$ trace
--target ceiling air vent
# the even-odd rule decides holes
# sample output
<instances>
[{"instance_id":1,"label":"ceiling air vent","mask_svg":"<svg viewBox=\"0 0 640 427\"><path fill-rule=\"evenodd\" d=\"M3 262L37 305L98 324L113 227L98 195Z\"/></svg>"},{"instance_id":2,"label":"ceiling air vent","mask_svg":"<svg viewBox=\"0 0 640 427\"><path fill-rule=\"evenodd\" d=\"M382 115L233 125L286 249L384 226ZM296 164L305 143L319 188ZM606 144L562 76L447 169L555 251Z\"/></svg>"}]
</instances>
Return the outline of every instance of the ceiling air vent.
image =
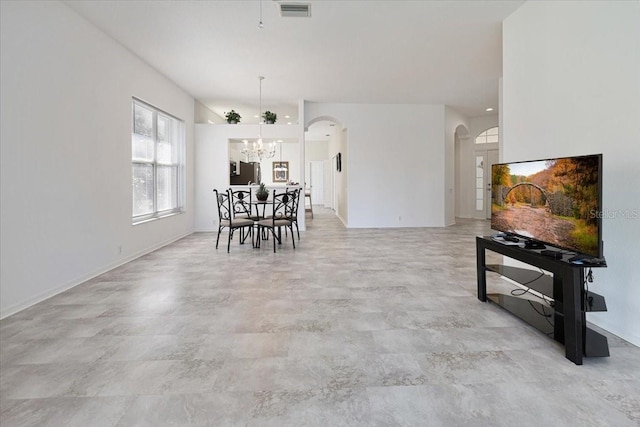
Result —
<instances>
[{"instance_id":1,"label":"ceiling air vent","mask_svg":"<svg viewBox=\"0 0 640 427\"><path fill-rule=\"evenodd\" d=\"M310 10L312 5L305 3L280 3L280 8L281 16L286 17L310 17L311 13Z\"/></svg>"}]
</instances>

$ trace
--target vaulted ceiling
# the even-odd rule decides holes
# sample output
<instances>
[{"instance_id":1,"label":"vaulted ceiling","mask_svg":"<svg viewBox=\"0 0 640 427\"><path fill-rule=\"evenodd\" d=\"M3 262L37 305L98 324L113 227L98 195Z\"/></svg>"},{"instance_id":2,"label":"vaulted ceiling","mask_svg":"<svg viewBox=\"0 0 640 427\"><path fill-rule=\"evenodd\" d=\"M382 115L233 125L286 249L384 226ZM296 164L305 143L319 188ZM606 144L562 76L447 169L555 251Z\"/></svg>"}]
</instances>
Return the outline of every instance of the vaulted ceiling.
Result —
<instances>
[{"instance_id":1,"label":"vaulted ceiling","mask_svg":"<svg viewBox=\"0 0 640 427\"><path fill-rule=\"evenodd\" d=\"M405 103L446 104L471 117L483 115L487 107L498 108L498 84L502 67L501 33L503 20L525 1L358 1L318 0L303 2L311 5L311 17L282 17L279 2L270 0L228 1L65 1L69 6L221 116L232 108L243 115L243 123L257 122L259 90L258 76L265 76L262 86L263 109L278 113L279 123L297 119L297 100L343 103ZM263 29L258 27L262 10Z\"/></svg>"}]
</instances>

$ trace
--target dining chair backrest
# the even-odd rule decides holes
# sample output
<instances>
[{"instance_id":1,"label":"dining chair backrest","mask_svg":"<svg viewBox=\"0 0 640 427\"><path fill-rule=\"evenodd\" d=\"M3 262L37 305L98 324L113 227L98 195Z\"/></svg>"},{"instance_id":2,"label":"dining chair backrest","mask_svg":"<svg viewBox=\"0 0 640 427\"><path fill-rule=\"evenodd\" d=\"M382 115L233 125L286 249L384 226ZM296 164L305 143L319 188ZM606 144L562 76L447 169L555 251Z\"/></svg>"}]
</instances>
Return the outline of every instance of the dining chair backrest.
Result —
<instances>
[{"instance_id":1,"label":"dining chair backrest","mask_svg":"<svg viewBox=\"0 0 640 427\"><path fill-rule=\"evenodd\" d=\"M300 189L296 188L289 188L288 191L292 196L293 198L293 202L291 208L291 212L289 213L289 217L295 220L297 217L300 195Z\"/></svg>"},{"instance_id":2,"label":"dining chair backrest","mask_svg":"<svg viewBox=\"0 0 640 427\"><path fill-rule=\"evenodd\" d=\"M276 190L273 190L273 195L272 199L273 207L273 220L284 219L292 220L293 216L296 195L294 192L286 191L281 193L277 193Z\"/></svg>"},{"instance_id":3,"label":"dining chair backrest","mask_svg":"<svg viewBox=\"0 0 640 427\"><path fill-rule=\"evenodd\" d=\"M293 225L295 225L298 236L299 239L300 237L298 221L298 215L302 190L302 188L295 188L290 190L295 193L294 194L294 204L291 218Z\"/></svg>"},{"instance_id":4,"label":"dining chair backrest","mask_svg":"<svg viewBox=\"0 0 640 427\"><path fill-rule=\"evenodd\" d=\"M231 199L231 204L233 213L235 217L250 218L251 216L251 200L252 196L250 190L236 190L230 189L229 191Z\"/></svg>"},{"instance_id":5,"label":"dining chair backrest","mask_svg":"<svg viewBox=\"0 0 640 427\"><path fill-rule=\"evenodd\" d=\"M214 190L216 197L219 218L220 222L224 221L228 221L231 223L233 217L231 208L229 192L227 191L223 192L219 192L216 188Z\"/></svg>"}]
</instances>

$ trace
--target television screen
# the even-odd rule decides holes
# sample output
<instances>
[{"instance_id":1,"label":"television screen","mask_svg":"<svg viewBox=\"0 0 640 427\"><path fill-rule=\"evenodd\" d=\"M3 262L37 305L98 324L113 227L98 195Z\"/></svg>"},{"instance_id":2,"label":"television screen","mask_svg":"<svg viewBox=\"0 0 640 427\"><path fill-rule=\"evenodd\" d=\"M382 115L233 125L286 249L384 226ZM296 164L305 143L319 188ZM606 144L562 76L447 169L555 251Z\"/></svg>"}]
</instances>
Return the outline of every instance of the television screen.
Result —
<instances>
[{"instance_id":1,"label":"television screen","mask_svg":"<svg viewBox=\"0 0 640 427\"><path fill-rule=\"evenodd\" d=\"M581 254L602 258L601 222L602 188L602 154L499 164L492 165L492 195L491 228L503 232L544 243Z\"/></svg>"}]
</instances>

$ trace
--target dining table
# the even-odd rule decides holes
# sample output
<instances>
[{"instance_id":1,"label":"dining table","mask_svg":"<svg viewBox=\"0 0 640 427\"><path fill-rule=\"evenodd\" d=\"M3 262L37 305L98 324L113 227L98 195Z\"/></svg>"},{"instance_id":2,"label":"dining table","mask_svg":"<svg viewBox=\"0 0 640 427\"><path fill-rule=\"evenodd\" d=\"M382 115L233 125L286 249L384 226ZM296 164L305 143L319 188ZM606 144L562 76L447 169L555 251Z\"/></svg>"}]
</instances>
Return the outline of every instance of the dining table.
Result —
<instances>
[{"instance_id":1,"label":"dining table","mask_svg":"<svg viewBox=\"0 0 640 427\"><path fill-rule=\"evenodd\" d=\"M265 200L259 200L255 199L254 201L252 198L251 203L251 207L252 211L251 214L253 217L253 208L255 207L256 216L260 219L265 219L267 214L266 212L267 206L273 204L273 201L269 199Z\"/></svg>"},{"instance_id":2,"label":"dining table","mask_svg":"<svg viewBox=\"0 0 640 427\"><path fill-rule=\"evenodd\" d=\"M270 199L264 200L251 199L251 215L253 218L253 210L255 207L255 212L257 220L262 220L267 218L267 206L273 204L273 200L269 198ZM269 234L268 230L263 229L261 235L256 237L254 245L254 248L259 248L261 240L269 240Z\"/></svg>"}]
</instances>

